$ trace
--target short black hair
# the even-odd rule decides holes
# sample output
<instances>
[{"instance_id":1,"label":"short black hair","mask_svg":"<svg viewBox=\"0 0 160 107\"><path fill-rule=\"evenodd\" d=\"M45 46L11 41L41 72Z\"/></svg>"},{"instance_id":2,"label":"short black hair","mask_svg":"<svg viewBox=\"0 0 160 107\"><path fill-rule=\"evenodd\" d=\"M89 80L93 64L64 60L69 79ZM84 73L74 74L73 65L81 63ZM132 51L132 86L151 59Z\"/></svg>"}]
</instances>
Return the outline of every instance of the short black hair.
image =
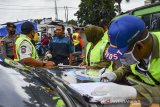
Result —
<instances>
[{"instance_id":1,"label":"short black hair","mask_svg":"<svg viewBox=\"0 0 160 107\"><path fill-rule=\"evenodd\" d=\"M7 28L11 27L16 28L15 24L11 22L9 22L5 25L8 25L6 26Z\"/></svg>"},{"instance_id":2,"label":"short black hair","mask_svg":"<svg viewBox=\"0 0 160 107\"><path fill-rule=\"evenodd\" d=\"M67 31L71 31L71 29L69 28L67 28Z\"/></svg>"},{"instance_id":3,"label":"short black hair","mask_svg":"<svg viewBox=\"0 0 160 107\"><path fill-rule=\"evenodd\" d=\"M21 30L22 32L20 33L27 35L31 33L31 31L35 30L34 26L31 22L27 21L28 22L24 22L21 26Z\"/></svg>"},{"instance_id":4,"label":"short black hair","mask_svg":"<svg viewBox=\"0 0 160 107\"><path fill-rule=\"evenodd\" d=\"M78 27L74 29L76 30L74 31L77 31L81 29Z\"/></svg>"},{"instance_id":5,"label":"short black hair","mask_svg":"<svg viewBox=\"0 0 160 107\"><path fill-rule=\"evenodd\" d=\"M46 37L48 35L45 33L43 33L42 36Z\"/></svg>"},{"instance_id":6,"label":"short black hair","mask_svg":"<svg viewBox=\"0 0 160 107\"><path fill-rule=\"evenodd\" d=\"M59 26L61 26L63 31L65 30L65 29L64 25L60 24L56 25Z\"/></svg>"}]
</instances>

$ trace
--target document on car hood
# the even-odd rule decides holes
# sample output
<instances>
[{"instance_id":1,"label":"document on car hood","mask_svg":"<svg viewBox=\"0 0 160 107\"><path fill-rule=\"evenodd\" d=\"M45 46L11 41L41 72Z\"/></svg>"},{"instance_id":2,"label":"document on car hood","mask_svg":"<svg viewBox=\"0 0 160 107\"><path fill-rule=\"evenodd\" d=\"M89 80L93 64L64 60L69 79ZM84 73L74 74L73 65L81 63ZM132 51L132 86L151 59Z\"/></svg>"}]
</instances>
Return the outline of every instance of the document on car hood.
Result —
<instances>
[{"instance_id":1,"label":"document on car hood","mask_svg":"<svg viewBox=\"0 0 160 107\"><path fill-rule=\"evenodd\" d=\"M81 83L75 84L77 83L68 85L74 90L79 93L83 96L86 96L91 97L90 101L88 102L97 102L101 100L99 99L103 99L105 95L106 94L108 93L104 93L103 95L98 96L94 96L90 93L94 92L95 88L102 86L105 86L106 84L107 83L99 82L92 83L94 82L90 83Z\"/></svg>"}]
</instances>

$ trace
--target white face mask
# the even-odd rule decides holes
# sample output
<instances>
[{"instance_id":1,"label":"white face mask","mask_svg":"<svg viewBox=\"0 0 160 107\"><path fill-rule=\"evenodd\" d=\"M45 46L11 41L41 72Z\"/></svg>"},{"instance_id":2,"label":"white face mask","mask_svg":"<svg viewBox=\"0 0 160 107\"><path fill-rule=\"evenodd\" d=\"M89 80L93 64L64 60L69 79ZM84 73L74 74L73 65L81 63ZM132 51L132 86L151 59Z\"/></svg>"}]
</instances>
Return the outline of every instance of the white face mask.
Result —
<instances>
[{"instance_id":1,"label":"white face mask","mask_svg":"<svg viewBox=\"0 0 160 107\"><path fill-rule=\"evenodd\" d=\"M132 50L130 52L126 53L125 52L123 56L120 60L120 62L125 65L139 64L140 63L135 57L133 54L134 49L137 43L139 43L145 40L149 37L149 32L146 37L143 39L135 43Z\"/></svg>"},{"instance_id":2,"label":"white face mask","mask_svg":"<svg viewBox=\"0 0 160 107\"><path fill-rule=\"evenodd\" d=\"M139 64L139 61L134 57L133 52L134 48L133 47L132 51L129 52L124 54L123 56L120 60L121 63L125 65L128 65L137 64L135 63Z\"/></svg>"}]
</instances>

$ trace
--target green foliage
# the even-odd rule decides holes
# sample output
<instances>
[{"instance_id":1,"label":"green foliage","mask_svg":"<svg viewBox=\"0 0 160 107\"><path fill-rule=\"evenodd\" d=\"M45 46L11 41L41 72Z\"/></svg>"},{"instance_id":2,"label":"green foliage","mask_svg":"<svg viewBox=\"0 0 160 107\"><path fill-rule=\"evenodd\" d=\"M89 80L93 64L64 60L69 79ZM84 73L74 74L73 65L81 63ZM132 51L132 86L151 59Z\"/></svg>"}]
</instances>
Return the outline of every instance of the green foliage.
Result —
<instances>
[{"instance_id":1,"label":"green foliage","mask_svg":"<svg viewBox=\"0 0 160 107\"><path fill-rule=\"evenodd\" d=\"M39 24L42 20L43 19L35 19L34 22Z\"/></svg>"},{"instance_id":2,"label":"green foliage","mask_svg":"<svg viewBox=\"0 0 160 107\"><path fill-rule=\"evenodd\" d=\"M86 25L87 24L91 24L98 25L98 24L101 19L104 19L108 21L108 22L116 15L115 12L114 7L115 1L113 0L81 0L81 4L79 5L79 9L76 14L78 18L79 23Z\"/></svg>"},{"instance_id":3,"label":"green foliage","mask_svg":"<svg viewBox=\"0 0 160 107\"><path fill-rule=\"evenodd\" d=\"M158 1L159 3L160 1L160 0L150 0L152 4L153 3L154 3Z\"/></svg>"},{"instance_id":4,"label":"green foliage","mask_svg":"<svg viewBox=\"0 0 160 107\"><path fill-rule=\"evenodd\" d=\"M77 26L77 21L76 21L72 19L73 20L70 20L66 23Z\"/></svg>"}]
</instances>

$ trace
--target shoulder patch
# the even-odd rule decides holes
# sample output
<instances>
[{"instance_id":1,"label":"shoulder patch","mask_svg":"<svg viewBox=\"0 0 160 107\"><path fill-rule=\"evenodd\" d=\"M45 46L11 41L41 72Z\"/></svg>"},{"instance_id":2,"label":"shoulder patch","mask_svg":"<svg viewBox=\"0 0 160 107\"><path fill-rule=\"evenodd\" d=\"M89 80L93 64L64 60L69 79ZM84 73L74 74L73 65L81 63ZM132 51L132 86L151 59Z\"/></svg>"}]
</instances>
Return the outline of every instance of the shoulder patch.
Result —
<instances>
[{"instance_id":1,"label":"shoulder patch","mask_svg":"<svg viewBox=\"0 0 160 107\"><path fill-rule=\"evenodd\" d=\"M21 46L21 53L26 53L26 46Z\"/></svg>"}]
</instances>

